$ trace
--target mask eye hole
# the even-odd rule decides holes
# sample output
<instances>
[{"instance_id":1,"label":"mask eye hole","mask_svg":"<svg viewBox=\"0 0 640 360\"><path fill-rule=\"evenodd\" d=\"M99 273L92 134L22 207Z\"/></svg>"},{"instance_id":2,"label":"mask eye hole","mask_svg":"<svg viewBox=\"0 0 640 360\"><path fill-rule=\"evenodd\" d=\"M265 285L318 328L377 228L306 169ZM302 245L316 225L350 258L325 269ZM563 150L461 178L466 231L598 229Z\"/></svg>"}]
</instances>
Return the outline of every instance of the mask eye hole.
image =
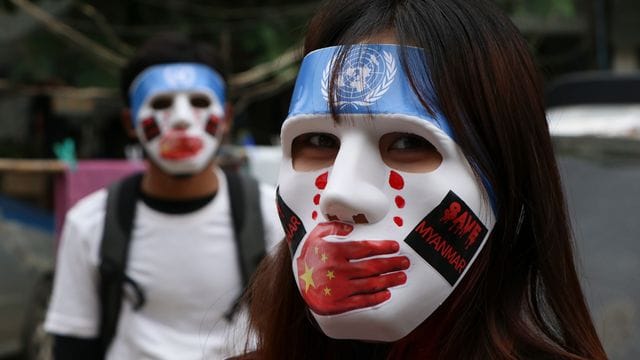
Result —
<instances>
[{"instance_id":1,"label":"mask eye hole","mask_svg":"<svg viewBox=\"0 0 640 360\"><path fill-rule=\"evenodd\" d=\"M442 156L433 144L421 136L415 134L395 132L385 134L380 138L379 145L381 156L386 165L394 169L407 172L420 173L429 172L433 171L439 167L443 160Z\"/></svg>"},{"instance_id":2,"label":"mask eye hole","mask_svg":"<svg viewBox=\"0 0 640 360\"><path fill-rule=\"evenodd\" d=\"M157 96L151 100L150 105L154 110L165 110L171 107L173 103L173 98L169 96Z\"/></svg>"},{"instance_id":3,"label":"mask eye hole","mask_svg":"<svg viewBox=\"0 0 640 360\"><path fill-rule=\"evenodd\" d=\"M298 171L309 171L316 170L331 166L334 162L340 147L340 140L334 135L326 133L308 133L297 136L293 141L292 146L292 158L293 168Z\"/></svg>"},{"instance_id":4,"label":"mask eye hole","mask_svg":"<svg viewBox=\"0 0 640 360\"><path fill-rule=\"evenodd\" d=\"M209 97L203 94L195 94L190 96L190 103L193 107L198 108L207 108L211 105L211 101Z\"/></svg>"}]
</instances>

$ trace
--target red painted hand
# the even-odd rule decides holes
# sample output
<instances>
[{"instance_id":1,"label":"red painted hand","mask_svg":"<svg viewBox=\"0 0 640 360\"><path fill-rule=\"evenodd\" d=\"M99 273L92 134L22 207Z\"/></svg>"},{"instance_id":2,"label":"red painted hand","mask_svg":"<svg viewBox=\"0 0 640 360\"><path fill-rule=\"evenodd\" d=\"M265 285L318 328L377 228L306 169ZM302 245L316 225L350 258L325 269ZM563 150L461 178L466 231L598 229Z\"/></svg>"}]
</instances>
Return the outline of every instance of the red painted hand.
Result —
<instances>
[{"instance_id":1,"label":"red painted hand","mask_svg":"<svg viewBox=\"0 0 640 360\"><path fill-rule=\"evenodd\" d=\"M353 231L352 225L336 222L318 224L310 234L303 247L300 256L296 259L298 268L298 280L302 295L309 306L315 313L323 315L338 314L353 310L375 306L389 299L391 294L388 288L406 283L406 274L401 270L405 270L410 266L409 258L402 256L368 259L374 256L392 254L399 250L399 244L392 240L329 242L323 238L332 235L345 236Z\"/></svg>"}]
</instances>

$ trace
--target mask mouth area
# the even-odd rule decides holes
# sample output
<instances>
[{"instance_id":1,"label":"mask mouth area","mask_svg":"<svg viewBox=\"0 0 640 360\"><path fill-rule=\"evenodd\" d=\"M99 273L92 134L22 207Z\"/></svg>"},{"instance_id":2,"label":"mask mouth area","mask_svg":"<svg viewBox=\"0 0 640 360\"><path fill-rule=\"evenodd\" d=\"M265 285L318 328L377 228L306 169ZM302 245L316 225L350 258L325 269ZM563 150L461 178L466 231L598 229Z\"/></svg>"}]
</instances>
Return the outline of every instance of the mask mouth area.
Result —
<instances>
[{"instance_id":1,"label":"mask mouth area","mask_svg":"<svg viewBox=\"0 0 640 360\"><path fill-rule=\"evenodd\" d=\"M171 132L162 138L159 143L160 155L163 159L170 160L181 160L195 156L201 151L204 145L202 139L196 137L188 136L182 132Z\"/></svg>"},{"instance_id":2,"label":"mask mouth area","mask_svg":"<svg viewBox=\"0 0 640 360\"><path fill-rule=\"evenodd\" d=\"M346 221L355 223L356 224L368 224L369 222L365 214L360 213L356 215L353 215L351 219L346 220ZM330 221L341 221L340 217L334 214L326 214L326 218Z\"/></svg>"},{"instance_id":3,"label":"mask mouth area","mask_svg":"<svg viewBox=\"0 0 640 360\"><path fill-rule=\"evenodd\" d=\"M369 222L365 215L361 213L360 214L354 215L352 216L354 223L359 224L364 224L369 223Z\"/></svg>"}]
</instances>

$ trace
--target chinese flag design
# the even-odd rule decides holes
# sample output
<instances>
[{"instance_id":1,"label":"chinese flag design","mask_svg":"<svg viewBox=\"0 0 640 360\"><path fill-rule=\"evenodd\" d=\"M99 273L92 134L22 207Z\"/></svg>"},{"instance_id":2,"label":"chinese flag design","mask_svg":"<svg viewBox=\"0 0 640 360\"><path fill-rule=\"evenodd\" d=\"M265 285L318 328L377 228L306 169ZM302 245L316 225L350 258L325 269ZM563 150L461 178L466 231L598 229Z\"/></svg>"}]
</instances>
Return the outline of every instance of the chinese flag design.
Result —
<instances>
[{"instance_id":1,"label":"chinese flag design","mask_svg":"<svg viewBox=\"0 0 640 360\"><path fill-rule=\"evenodd\" d=\"M409 258L402 256L368 259L374 256L394 254L399 251L399 243L391 240L372 240L328 242L323 238L331 235L346 236L354 230L352 225L336 222L328 222L317 225L306 240L297 261L298 272L297 276L301 293L306 302L315 313L322 315L339 314L353 310L375 306L389 299L391 295L389 288L404 284L408 278L404 272L410 265Z\"/></svg>"}]
</instances>

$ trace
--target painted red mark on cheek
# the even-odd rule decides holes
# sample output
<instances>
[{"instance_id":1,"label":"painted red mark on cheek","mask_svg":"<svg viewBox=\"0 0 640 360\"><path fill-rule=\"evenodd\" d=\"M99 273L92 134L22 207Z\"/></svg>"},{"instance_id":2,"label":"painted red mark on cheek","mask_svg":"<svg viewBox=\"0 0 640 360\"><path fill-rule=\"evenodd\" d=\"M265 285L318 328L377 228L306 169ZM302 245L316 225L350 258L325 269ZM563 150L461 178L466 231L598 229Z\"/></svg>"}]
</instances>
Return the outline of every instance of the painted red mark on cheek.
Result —
<instances>
[{"instance_id":1,"label":"painted red mark on cheek","mask_svg":"<svg viewBox=\"0 0 640 360\"><path fill-rule=\"evenodd\" d=\"M312 214L312 219L315 220L316 220L318 215L317 211L313 211Z\"/></svg>"},{"instance_id":2,"label":"painted red mark on cheek","mask_svg":"<svg viewBox=\"0 0 640 360\"><path fill-rule=\"evenodd\" d=\"M394 171L391 171L389 177L389 182L390 186L394 189L399 190L403 189L404 185L404 180L401 175Z\"/></svg>"},{"instance_id":3,"label":"painted red mark on cheek","mask_svg":"<svg viewBox=\"0 0 640 360\"><path fill-rule=\"evenodd\" d=\"M320 194L316 194L313 199L313 203L316 205L319 205L320 199Z\"/></svg>"},{"instance_id":4,"label":"painted red mark on cheek","mask_svg":"<svg viewBox=\"0 0 640 360\"><path fill-rule=\"evenodd\" d=\"M147 140L147 141L151 141L160 135L160 130L158 126L158 125L153 117L150 117L143 120L142 121L142 128L144 133Z\"/></svg>"},{"instance_id":5,"label":"painted red mark on cheek","mask_svg":"<svg viewBox=\"0 0 640 360\"><path fill-rule=\"evenodd\" d=\"M396 196L395 199L395 203L397 207L401 209L404 208L405 204L405 200L404 198L400 196Z\"/></svg>"},{"instance_id":6,"label":"painted red mark on cheek","mask_svg":"<svg viewBox=\"0 0 640 360\"><path fill-rule=\"evenodd\" d=\"M216 135L218 130L218 126L221 121L220 120L217 116L213 115L209 117L209 118L206 125L205 131L211 135L214 136Z\"/></svg>"},{"instance_id":7,"label":"painted red mark on cheek","mask_svg":"<svg viewBox=\"0 0 640 360\"><path fill-rule=\"evenodd\" d=\"M400 227L403 226L403 219L400 217L395 216L393 220L394 220L395 224Z\"/></svg>"},{"instance_id":8,"label":"painted red mark on cheek","mask_svg":"<svg viewBox=\"0 0 640 360\"><path fill-rule=\"evenodd\" d=\"M327 184L328 177L328 173L326 172L316 178L315 183L316 187L321 190L325 189L325 188Z\"/></svg>"}]
</instances>

